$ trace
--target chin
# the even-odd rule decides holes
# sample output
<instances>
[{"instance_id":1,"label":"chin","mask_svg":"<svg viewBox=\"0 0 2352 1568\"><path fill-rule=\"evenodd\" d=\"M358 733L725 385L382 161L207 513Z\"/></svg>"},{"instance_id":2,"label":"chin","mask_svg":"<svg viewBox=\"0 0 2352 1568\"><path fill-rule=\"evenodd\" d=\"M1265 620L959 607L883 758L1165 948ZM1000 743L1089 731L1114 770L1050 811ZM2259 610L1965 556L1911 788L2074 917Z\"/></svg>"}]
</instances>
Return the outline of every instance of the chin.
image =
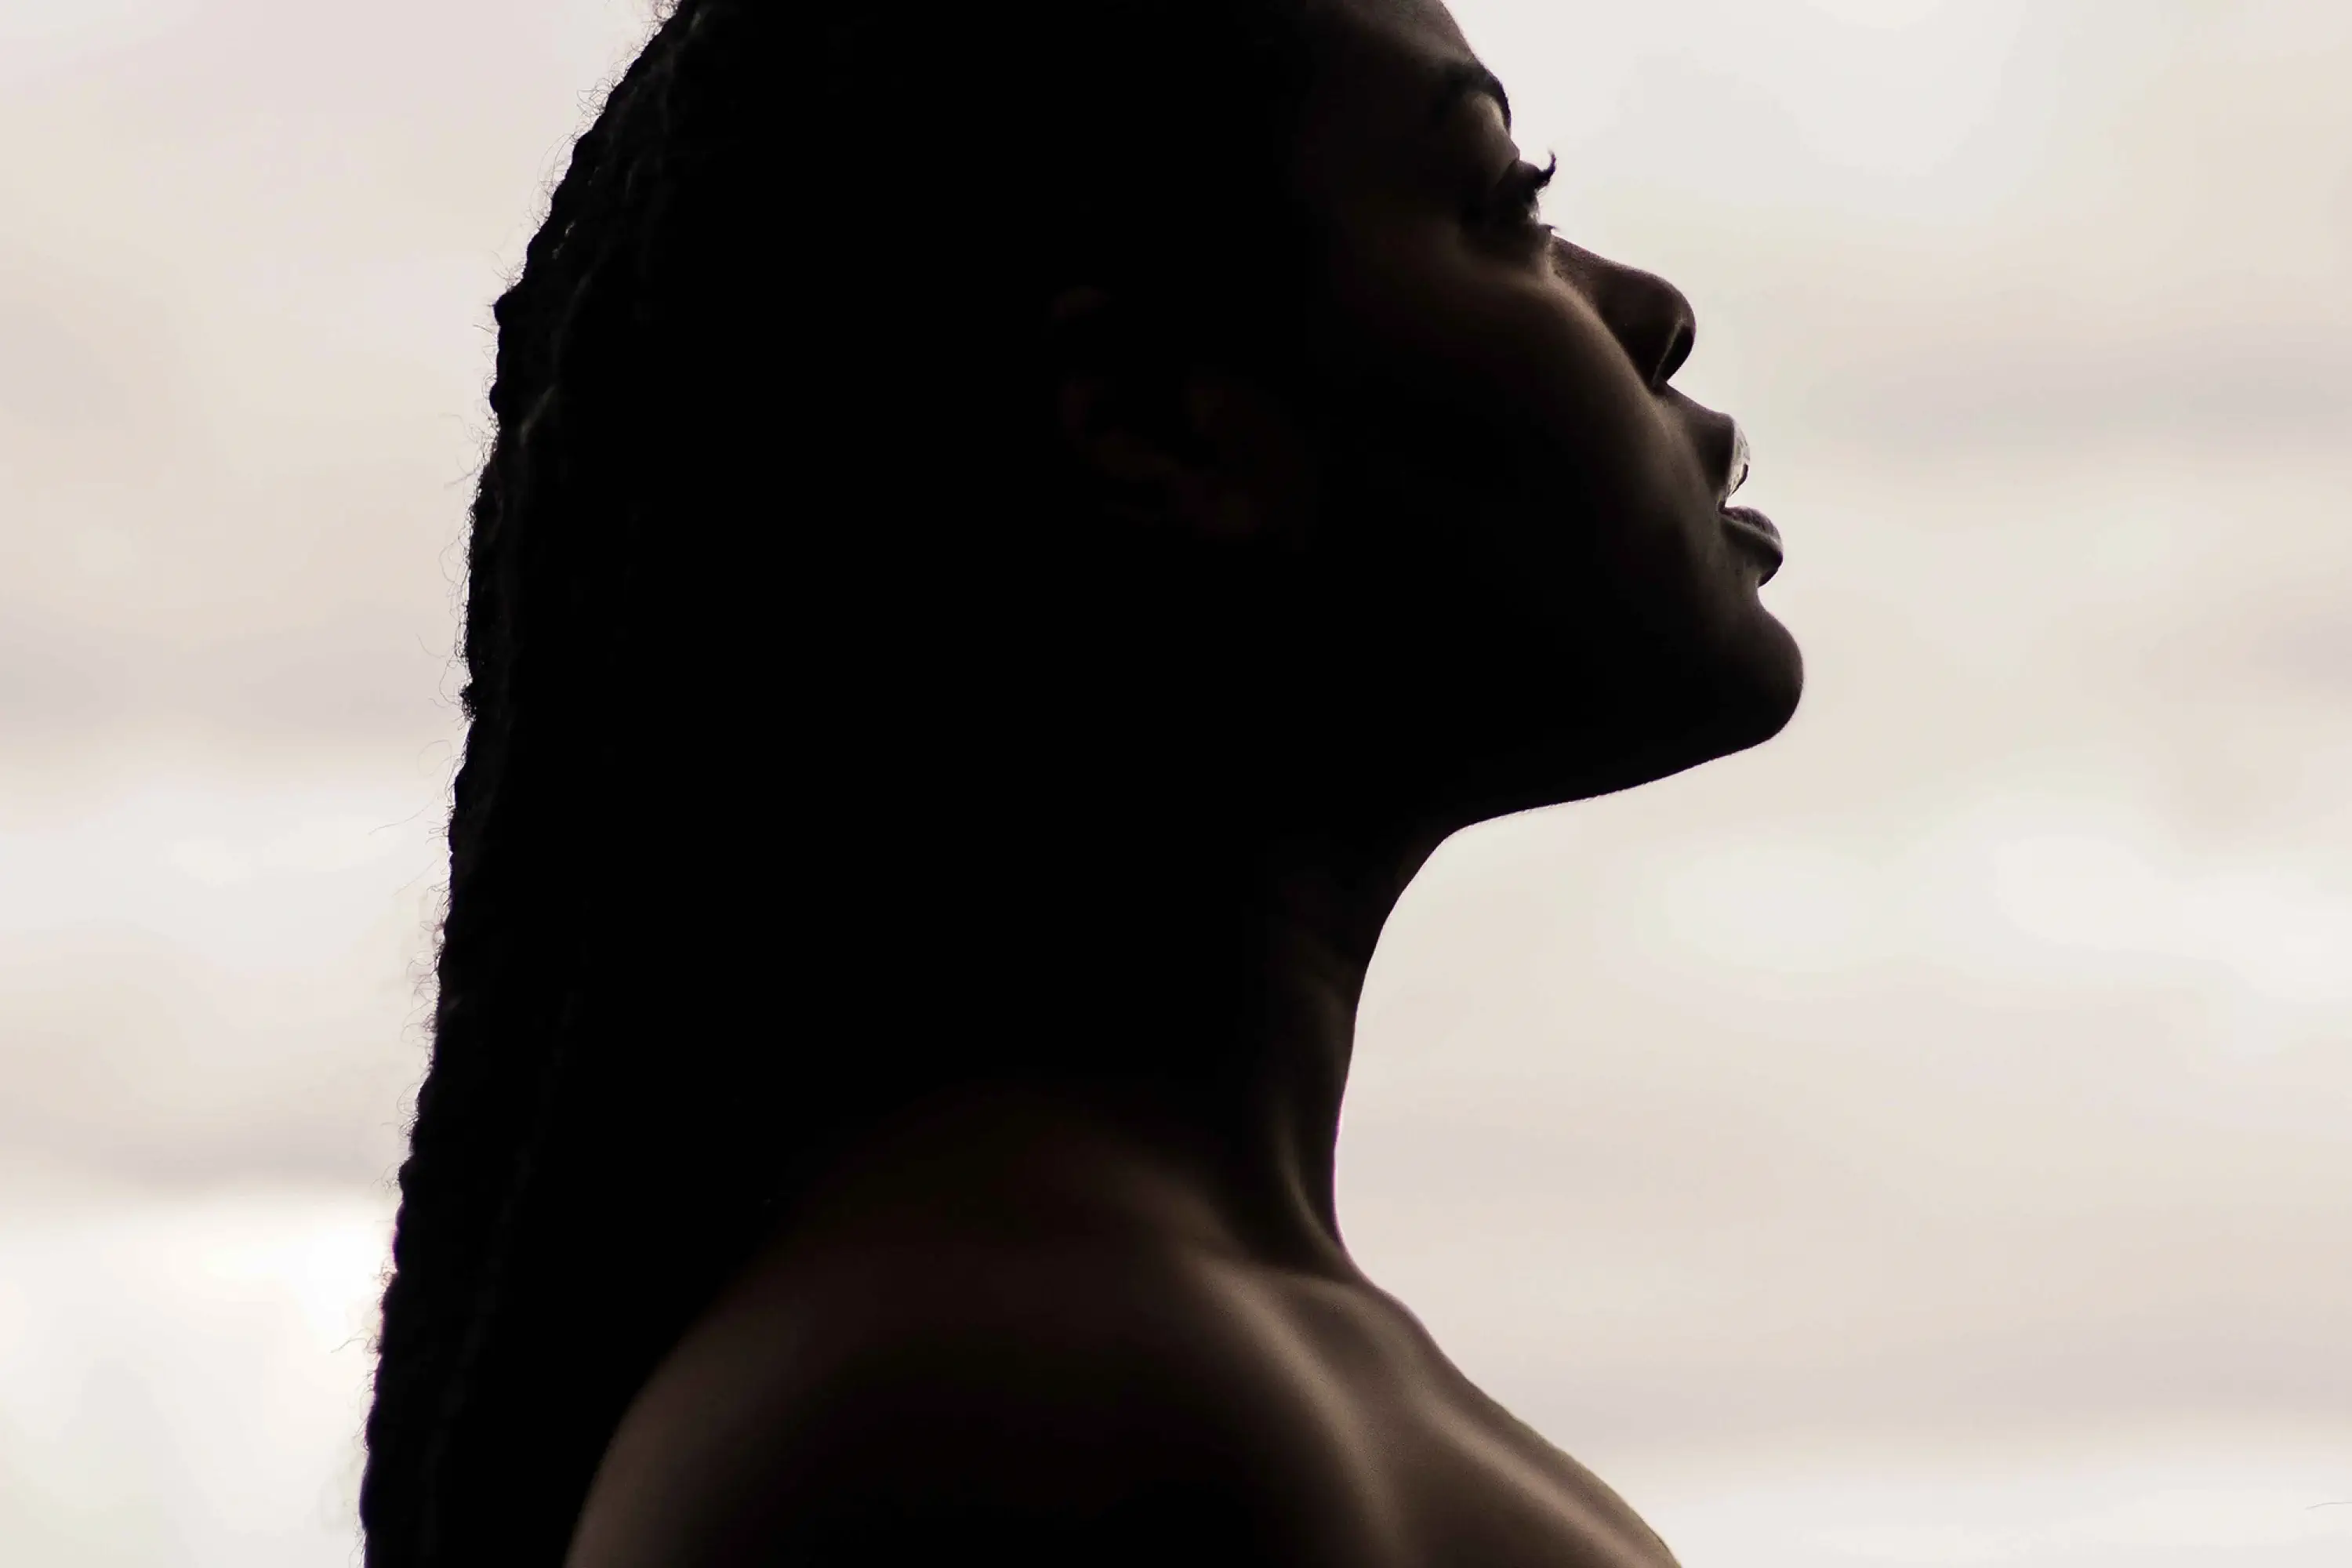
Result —
<instances>
[{"instance_id":1,"label":"chin","mask_svg":"<svg viewBox=\"0 0 2352 1568\"><path fill-rule=\"evenodd\" d=\"M1396 707L1358 715L1363 734L1379 737L1370 752L1347 747L1349 777L1388 779L1416 817L1444 835L1484 820L1620 792L1760 745L1784 730L1799 706L1803 686L1803 658L1790 632L1752 599L1712 637L1690 637L1676 647L1615 640L1600 658L1589 644L1564 664L1527 645L1480 647L1478 658L1433 685L1443 700L1412 714L1419 722L1398 726ZM1519 680L1496 681L1497 669L1517 671Z\"/></svg>"},{"instance_id":2,"label":"chin","mask_svg":"<svg viewBox=\"0 0 2352 1568\"><path fill-rule=\"evenodd\" d=\"M1753 645L1741 650L1741 657L1720 667L1689 694L1677 720L1662 725L1645 742L1630 745L1614 790L1633 787L1753 748L1777 736L1789 723L1801 703L1804 679L1802 654L1793 637L1779 621L1766 615Z\"/></svg>"},{"instance_id":3,"label":"chin","mask_svg":"<svg viewBox=\"0 0 2352 1568\"><path fill-rule=\"evenodd\" d=\"M1787 629L1769 615L1760 615L1754 634L1736 654L1685 671L1676 681L1646 683L1638 690L1619 693L1612 718L1588 714L1561 726L1559 746L1518 758L1517 787L1493 787L1482 793L1490 816L1609 795L1660 780L1764 743L1783 731L1801 704L1804 676L1801 651ZM1506 785L1499 768L1490 783Z\"/></svg>"},{"instance_id":4,"label":"chin","mask_svg":"<svg viewBox=\"0 0 2352 1568\"><path fill-rule=\"evenodd\" d=\"M1724 755L1757 745L1776 736L1788 725L1801 703L1804 683L1803 653L1792 635L1776 617L1759 610L1756 637L1733 667L1724 689L1720 707L1725 744L1712 755Z\"/></svg>"}]
</instances>

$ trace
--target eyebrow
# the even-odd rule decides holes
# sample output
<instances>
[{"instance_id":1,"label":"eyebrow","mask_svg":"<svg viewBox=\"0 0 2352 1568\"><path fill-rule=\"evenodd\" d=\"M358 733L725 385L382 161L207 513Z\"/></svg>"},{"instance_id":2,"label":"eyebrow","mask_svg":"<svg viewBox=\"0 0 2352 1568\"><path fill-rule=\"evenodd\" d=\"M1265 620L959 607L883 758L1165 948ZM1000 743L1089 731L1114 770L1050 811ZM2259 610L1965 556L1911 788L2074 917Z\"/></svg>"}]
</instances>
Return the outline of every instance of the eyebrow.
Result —
<instances>
[{"instance_id":1,"label":"eyebrow","mask_svg":"<svg viewBox=\"0 0 2352 1568\"><path fill-rule=\"evenodd\" d=\"M1433 107L1432 123L1442 121L1467 97L1483 94L1494 100L1500 110L1507 129L1511 125L1511 111L1507 95L1500 80L1486 66L1475 60L1461 60L1447 65L1442 72L1440 89Z\"/></svg>"}]
</instances>

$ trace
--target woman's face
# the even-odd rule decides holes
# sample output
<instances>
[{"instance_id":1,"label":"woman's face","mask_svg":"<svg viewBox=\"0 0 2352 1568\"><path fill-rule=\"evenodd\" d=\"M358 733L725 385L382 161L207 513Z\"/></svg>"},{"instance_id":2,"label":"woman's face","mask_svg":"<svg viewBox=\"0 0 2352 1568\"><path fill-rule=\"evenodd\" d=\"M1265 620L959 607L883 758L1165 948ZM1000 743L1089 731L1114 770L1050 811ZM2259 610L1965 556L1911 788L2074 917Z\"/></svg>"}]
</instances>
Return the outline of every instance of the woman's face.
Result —
<instances>
[{"instance_id":1,"label":"woman's face","mask_svg":"<svg viewBox=\"0 0 2352 1568\"><path fill-rule=\"evenodd\" d=\"M1320 676L1362 738L1350 759L1463 819L1625 787L1760 742L1788 721L1802 684L1797 646L1758 599L1781 556L1771 525L1725 505L1746 463L1736 426L1667 384L1693 342L1689 304L1664 280L1601 259L1542 228L1534 213L1541 170L1516 147L1501 93L1437 0L1325 0L1315 23L1317 68L1293 173L1322 247L1299 397L1318 495L1310 550L1333 590L1315 637L1332 659Z\"/></svg>"}]
</instances>

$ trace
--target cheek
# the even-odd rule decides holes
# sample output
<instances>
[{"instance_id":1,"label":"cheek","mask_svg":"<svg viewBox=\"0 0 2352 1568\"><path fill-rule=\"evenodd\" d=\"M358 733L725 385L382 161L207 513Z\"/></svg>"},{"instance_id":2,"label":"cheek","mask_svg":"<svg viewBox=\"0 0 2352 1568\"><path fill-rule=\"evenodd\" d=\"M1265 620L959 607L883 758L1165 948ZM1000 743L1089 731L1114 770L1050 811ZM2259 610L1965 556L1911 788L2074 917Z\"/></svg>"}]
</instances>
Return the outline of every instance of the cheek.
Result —
<instances>
[{"instance_id":1,"label":"cheek","mask_svg":"<svg viewBox=\"0 0 2352 1568\"><path fill-rule=\"evenodd\" d=\"M1457 237L1428 232L1362 246L1335 280L1335 390L1349 408L1356 459L1370 476L1367 504L1418 514L1396 520L1421 537L1396 542L1427 559L1464 552L1454 564L1486 580L1472 586L1496 608L1510 603L1584 626L1626 616L1659 626L1690 619L1695 587L1722 574L1692 515L1713 505L1696 462L1593 309L1566 282L1544 270L1475 253Z\"/></svg>"},{"instance_id":2,"label":"cheek","mask_svg":"<svg viewBox=\"0 0 2352 1568\"><path fill-rule=\"evenodd\" d=\"M1622 359L1598 320L1567 284L1537 266L1481 255L1451 227L1426 224L1392 230L1352 246L1334 271L1335 335L1345 369L1375 389L1447 417L1496 430L1530 421L1560 431L1584 431L1622 397L1624 379L1608 362Z\"/></svg>"}]
</instances>

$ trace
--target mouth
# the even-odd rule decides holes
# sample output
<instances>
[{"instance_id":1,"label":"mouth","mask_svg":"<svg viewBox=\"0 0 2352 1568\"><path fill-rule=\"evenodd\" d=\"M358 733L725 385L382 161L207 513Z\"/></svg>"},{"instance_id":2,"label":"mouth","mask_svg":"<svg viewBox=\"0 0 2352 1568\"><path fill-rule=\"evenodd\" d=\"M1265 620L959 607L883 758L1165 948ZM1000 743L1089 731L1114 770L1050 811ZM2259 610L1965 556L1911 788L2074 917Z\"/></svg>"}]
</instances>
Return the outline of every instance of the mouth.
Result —
<instances>
[{"instance_id":1,"label":"mouth","mask_svg":"<svg viewBox=\"0 0 2352 1568\"><path fill-rule=\"evenodd\" d=\"M1769 582L1783 563L1785 552L1780 532L1767 516L1752 508L1730 505L1730 499L1744 485L1751 467L1751 450L1744 430L1734 424L1732 458L1718 498L1718 513L1727 530L1757 555L1763 568L1758 585Z\"/></svg>"},{"instance_id":2,"label":"mouth","mask_svg":"<svg viewBox=\"0 0 2352 1568\"><path fill-rule=\"evenodd\" d=\"M1762 566L1759 585L1769 583L1780 568L1784 559L1784 548L1779 530L1767 516L1752 508L1727 506L1721 509L1719 516L1727 531L1757 555Z\"/></svg>"}]
</instances>

